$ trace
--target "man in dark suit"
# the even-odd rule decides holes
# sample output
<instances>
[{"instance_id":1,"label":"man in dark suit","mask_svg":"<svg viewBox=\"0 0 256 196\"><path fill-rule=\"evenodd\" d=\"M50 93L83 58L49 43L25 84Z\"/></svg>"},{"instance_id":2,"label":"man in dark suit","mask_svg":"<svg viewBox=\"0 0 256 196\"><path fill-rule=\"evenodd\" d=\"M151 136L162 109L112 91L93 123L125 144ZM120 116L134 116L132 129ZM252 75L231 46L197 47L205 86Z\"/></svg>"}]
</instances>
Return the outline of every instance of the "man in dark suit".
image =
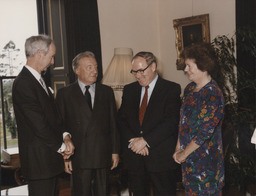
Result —
<instances>
[{"instance_id":1,"label":"man in dark suit","mask_svg":"<svg viewBox=\"0 0 256 196\"><path fill-rule=\"evenodd\" d=\"M117 110L114 95L112 88L96 82L98 73L97 68L97 63L94 54L91 52L87 51L77 55L72 62L73 69L79 79L76 82L59 90L56 99L60 114L61 114L65 128L70 131L76 150L75 154L71 158L71 160L65 163L65 168L66 172L72 174L72 194L75 196L87 196L91 195L98 196L103 196L107 195L108 176L110 165L112 170L117 166L119 159L119 135L117 130L116 117Z\"/></svg>"},{"instance_id":2,"label":"man in dark suit","mask_svg":"<svg viewBox=\"0 0 256 196\"><path fill-rule=\"evenodd\" d=\"M61 121L58 117L58 113L54 104L54 99L51 93L45 84L41 76L41 72L46 70L50 65L54 63L54 57L56 50L56 48L52 40L47 35L41 35L37 36L33 36L27 39L25 45L25 49L27 60L26 64L13 83L12 95L13 99L14 110L17 122L19 151L22 172L28 180L29 196L51 196L56 195L57 175L63 172L63 158L69 158L73 153L74 147L70 139L70 135L63 132L60 126ZM64 142L63 144L62 133L64 137Z\"/></svg>"},{"instance_id":3,"label":"man in dark suit","mask_svg":"<svg viewBox=\"0 0 256 196\"><path fill-rule=\"evenodd\" d=\"M149 185L146 184L147 179L150 179L153 189L154 195L163 195L161 196L175 195L176 179L177 174L176 170L177 166L172 159L172 154L175 149L175 142L177 138L180 103L180 85L163 79L156 72L157 66L156 57L150 52L140 52L133 57L131 74L132 73L138 81L125 86L123 92L122 103L119 112L119 118L118 122L121 136L121 142L124 158L124 164L126 169L128 169L128 181L130 185L130 189L134 196L143 196L148 194Z\"/></svg>"}]
</instances>

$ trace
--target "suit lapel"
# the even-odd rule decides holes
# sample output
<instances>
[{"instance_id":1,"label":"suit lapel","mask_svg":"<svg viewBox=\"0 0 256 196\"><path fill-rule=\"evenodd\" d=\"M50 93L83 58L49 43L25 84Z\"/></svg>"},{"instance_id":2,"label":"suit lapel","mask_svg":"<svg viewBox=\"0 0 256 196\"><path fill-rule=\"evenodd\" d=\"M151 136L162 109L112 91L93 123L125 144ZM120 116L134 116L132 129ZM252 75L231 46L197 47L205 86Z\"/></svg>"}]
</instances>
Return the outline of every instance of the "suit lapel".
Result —
<instances>
[{"instance_id":1,"label":"suit lapel","mask_svg":"<svg viewBox=\"0 0 256 196\"><path fill-rule=\"evenodd\" d=\"M133 94L135 95L130 97L134 97L133 104L132 103L132 107L131 109L135 112L131 112L135 114L134 116L133 114L134 118L134 122L136 122L135 125L136 126L135 130L139 130L140 129L139 114L140 105L141 93L142 88L138 82L137 82L132 93L135 93Z\"/></svg>"},{"instance_id":2,"label":"suit lapel","mask_svg":"<svg viewBox=\"0 0 256 196\"><path fill-rule=\"evenodd\" d=\"M95 86L95 92L94 103L92 113L92 118L99 118L99 116L98 116L100 111L102 110L101 105L102 107L102 99L104 99L103 95L104 96L105 95L104 90L105 92L105 88L102 88L102 84L98 83L96 83Z\"/></svg>"},{"instance_id":3,"label":"suit lapel","mask_svg":"<svg viewBox=\"0 0 256 196\"><path fill-rule=\"evenodd\" d=\"M53 103L54 101L54 99L50 91L50 94L47 86L47 88L49 95L48 97L48 95L44 89L39 82L33 75L26 67L23 67L21 74L22 75L23 75L29 78L39 91L42 95L43 96L48 99L50 99Z\"/></svg>"},{"instance_id":4,"label":"suit lapel","mask_svg":"<svg viewBox=\"0 0 256 196\"><path fill-rule=\"evenodd\" d=\"M80 104L78 104L79 110L81 110L81 115L84 114L87 116L87 120L89 118L91 118L92 112L89 107L82 92L80 87L78 83L79 82L76 82L73 87L73 94L75 99L79 99L74 101Z\"/></svg>"},{"instance_id":5,"label":"suit lapel","mask_svg":"<svg viewBox=\"0 0 256 196\"><path fill-rule=\"evenodd\" d=\"M93 128L95 125L94 120L97 119L99 119L98 120L102 118L101 116L103 108L102 107L103 103L104 105L104 101L101 99L105 99L105 94L104 92L105 90L100 83L96 83L95 88L95 92L94 101L93 110L91 112L91 119L89 123L88 124L89 129L87 130L89 131L93 130Z\"/></svg>"},{"instance_id":6,"label":"suit lapel","mask_svg":"<svg viewBox=\"0 0 256 196\"><path fill-rule=\"evenodd\" d=\"M136 113L139 113L140 104L141 94L142 87L140 86L138 82L137 83L137 84L135 88L135 93L134 91L135 95L134 97L135 97L134 103L135 102L134 106L137 110L138 112Z\"/></svg>"},{"instance_id":7,"label":"suit lapel","mask_svg":"<svg viewBox=\"0 0 256 196\"><path fill-rule=\"evenodd\" d=\"M147 121L148 116L149 116L151 109L152 111L152 107L154 107L157 103L157 96L158 98L160 94L163 89L163 85L162 78L158 77L158 79L156 83L152 93L149 101L147 107L144 117L144 120L142 121Z\"/></svg>"},{"instance_id":8,"label":"suit lapel","mask_svg":"<svg viewBox=\"0 0 256 196\"><path fill-rule=\"evenodd\" d=\"M97 82L95 86L95 91L94 104L93 111L97 110L97 107L100 105L98 103L102 92L101 87Z\"/></svg>"}]
</instances>

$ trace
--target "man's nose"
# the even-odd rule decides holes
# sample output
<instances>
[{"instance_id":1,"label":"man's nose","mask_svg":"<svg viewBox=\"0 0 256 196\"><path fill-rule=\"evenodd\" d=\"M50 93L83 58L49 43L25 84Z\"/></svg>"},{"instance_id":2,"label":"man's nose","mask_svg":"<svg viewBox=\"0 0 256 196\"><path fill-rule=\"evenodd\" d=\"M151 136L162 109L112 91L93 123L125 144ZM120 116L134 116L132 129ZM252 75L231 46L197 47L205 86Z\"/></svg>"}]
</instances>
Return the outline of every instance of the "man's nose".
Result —
<instances>
[{"instance_id":1,"label":"man's nose","mask_svg":"<svg viewBox=\"0 0 256 196\"><path fill-rule=\"evenodd\" d=\"M98 71L97 67L96 69L95 67L93 70L93 73L97 73Z\"/></svg>"}]
</instances>

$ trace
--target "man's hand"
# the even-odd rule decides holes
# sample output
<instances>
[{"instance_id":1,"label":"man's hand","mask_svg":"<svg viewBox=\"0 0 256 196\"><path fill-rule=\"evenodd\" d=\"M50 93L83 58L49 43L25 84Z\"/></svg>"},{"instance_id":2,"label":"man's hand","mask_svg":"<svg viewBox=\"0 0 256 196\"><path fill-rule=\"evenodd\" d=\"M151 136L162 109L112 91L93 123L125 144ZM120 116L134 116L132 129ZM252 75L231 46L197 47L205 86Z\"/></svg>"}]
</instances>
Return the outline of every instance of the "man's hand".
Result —
<instances>
[{"instance_id":1,"label":"man's hand","mask_svg":"<svg viewBox=\"0 0 256 196\"><path fill-rule=\"evenodd\" d=\"M72 164L71 160L64 160L64 164L65 168L64 169L66 173L71 174L72 174Z\"/></svg>"},{"instance_id":2,"label":"man's hand","mask_svg":"<svg viewBox=\"0 0 256 196\"><path fill-rule=\"evenodd\" d=\"M111 170L112 170L117 167L119 160L119 155L117 154L112 154L112 165Z\"/></svg>"},{"instance_id":3,"label":"man's hand","mask_svg":"<svg viewBox=\"0 0 256 196\"><path fill-rule=\"evenodd\" d=\"M64 142L66 146L66 150L65 148L64 153L62 153L64 159L69 159L71 155L75 154L74 153L74 150L75 148L69 134L65 136L64 141Z\"/></svg>"},{"instance_id":4,"label":"man's hand","mask_svg":"<svg viewBox=\"0 0 256 196\"><path fill-rule=\"evenodd\" d=\"M138 138L133 138L129 140L130 144L130 146L131 150L137 154L141 154L139 152L146 147L147 143L144 139L143 137L136 137Z\"/></svg>"},{"instance_id":5,"label":"man's hand","mask_svg":"<svg viewBox=\"0 0 256 196\"><path fill-rule=\"evenodd\" d=\"M149 151L147 146L143 148L138 154L142 155L143 156L148 156L149 155Z\"/></svg>"}]
</instances>

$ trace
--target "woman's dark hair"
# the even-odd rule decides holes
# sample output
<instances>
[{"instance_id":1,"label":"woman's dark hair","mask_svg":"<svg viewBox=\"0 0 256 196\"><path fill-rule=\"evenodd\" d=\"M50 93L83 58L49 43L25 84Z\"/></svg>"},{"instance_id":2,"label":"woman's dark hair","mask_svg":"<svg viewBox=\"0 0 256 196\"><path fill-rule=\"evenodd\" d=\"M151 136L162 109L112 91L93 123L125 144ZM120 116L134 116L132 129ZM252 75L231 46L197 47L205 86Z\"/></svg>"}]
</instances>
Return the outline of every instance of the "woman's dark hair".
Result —
<instances>
[{"instance_id":1,"label":"woman's dark hair","mask_svg":"<svg viewBox=\"0 0 256 196\"><path fill-rule=\"evenodd\" d=\"M202 43L198 44L194 44L189 46L185 48L181 54L181 57L183 60L184 63L186 59L193 59L197 65L198 69L202 71L207 71L209 75L210 75L214 78L215 78L218 71L219 65L218 67L217 59L216 57L214 48L210 45L212 44L205 43Z\"/></svg>"}]
</instances>

